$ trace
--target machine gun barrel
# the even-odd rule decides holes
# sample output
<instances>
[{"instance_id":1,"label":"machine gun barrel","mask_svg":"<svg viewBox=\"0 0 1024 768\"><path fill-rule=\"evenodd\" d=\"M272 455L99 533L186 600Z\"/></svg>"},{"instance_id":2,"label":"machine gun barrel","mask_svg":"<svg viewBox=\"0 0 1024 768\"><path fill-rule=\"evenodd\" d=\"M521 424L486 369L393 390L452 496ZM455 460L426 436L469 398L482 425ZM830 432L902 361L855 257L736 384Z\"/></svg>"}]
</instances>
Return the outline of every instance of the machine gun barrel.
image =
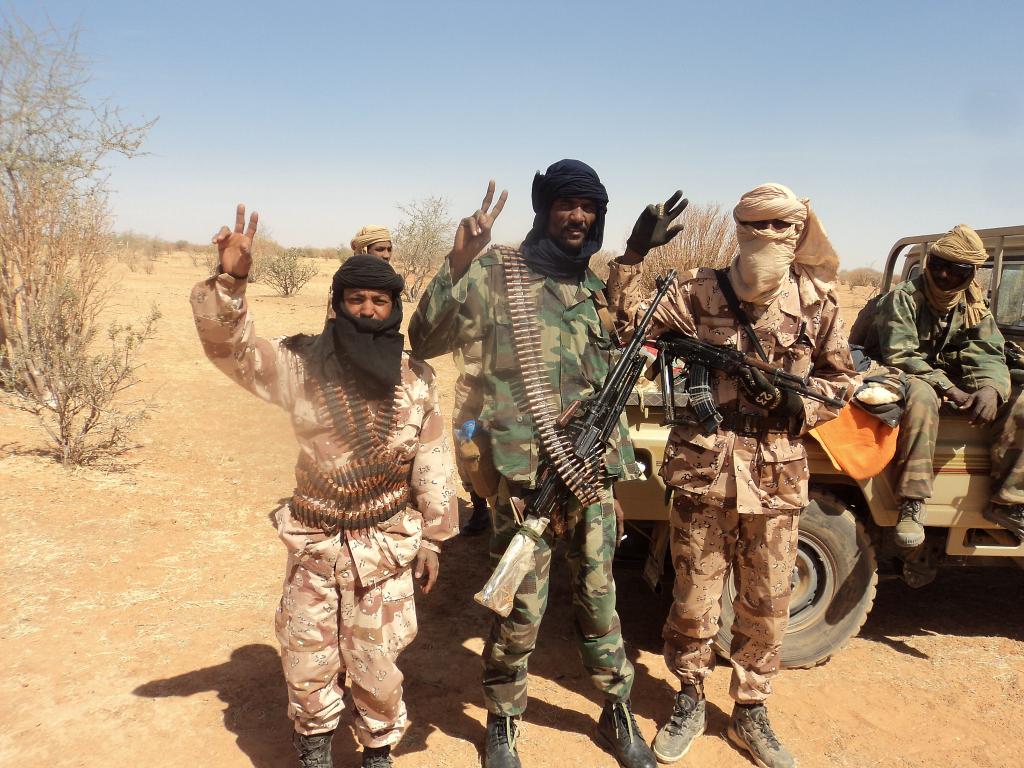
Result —
<instances>
[{"instance_id":1,"label":"machine gun barrel","mask_svg":"<svg viewBox=\"0 0 1024 768\"><path fill-rule=\"evenodd\" d=\"M596 445L607 440L621 412L621 407L616 408L617 401L623 399L620 394L625 390L631 391L643 368L643 364L637 365L636 361L658 306L676 279L677 271L671 268L665 276L656 279L657 291L628 343L621 353L618 360L606 379L604 386L587 404L587 412L578 438L575 442L574 451L578 458L584 459L591 455Z\"/></svg>"}]
</instances>

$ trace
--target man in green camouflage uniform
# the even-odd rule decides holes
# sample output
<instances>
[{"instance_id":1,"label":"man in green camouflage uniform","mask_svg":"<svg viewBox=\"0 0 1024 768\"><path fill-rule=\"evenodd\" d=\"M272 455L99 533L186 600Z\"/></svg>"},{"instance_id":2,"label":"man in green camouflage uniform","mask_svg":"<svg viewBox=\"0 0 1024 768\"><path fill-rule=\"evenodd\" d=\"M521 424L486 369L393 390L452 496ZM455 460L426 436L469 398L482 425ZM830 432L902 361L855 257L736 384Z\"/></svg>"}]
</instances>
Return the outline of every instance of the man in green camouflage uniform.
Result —
<instances>
[{"instance_id":1,"label":"man in green camouflage uniform","mask_svg":"<svg viewBox=\"0 0 1024 768\"><path fill-rule=\"evenodd\" d=\"M896 489L901 503L893 540L902 548L915 548L924 541L925 501L931 496L934 476L934 459L940 407L944 401L970 416L973 425L989 425L996 419L992 465L998 487L993 499L999 523L1015 520L1019 531L1022 500L1020 454L1000 447L1016 438L1012 405L1006 405L1010 392L1010 377L1005 358L1004 340L975 279L977 266L988 258L980 237L967 225L959 225L929 247L922 274L899 285L879 301L872 328L865 345L867 354L909 374L907 404L900 425L896 458L901 469Z\"/></svg>"},{"instance_id":2,"label":"man in green camouflage uniform","mask_svg":"<svg viewBox=\"0 0 1024 768\"><path fill-rule=\"evenodd\" d=\"M534 226L520 249L493 247L478 257L490 240L490 229L507 196L504 192L489 213L495 185L491 181L481 209L460 223L452 252L424 293L408 329L414 354L427 360L480 339L482 355L480 421L489 435L494 464L501 477L495 499L491 554L495 564L518 528L512 500L529 496L545 456L523 392L524 384L538 386L559 410L595 392L606 379L613 343L598 313L606 305L603 282L588 268L589 259L601 246L607 195L594 170L579 161L563 160L536 176L533 185ZM573 502L565 512L576 633L581 659L605 700L599 730L623 765L652 768L655 759L638 731L628 702L634 671L625 654L615 603L612 561L616 540L616 520L610 489L613 480L635 475L634 457L624 420L603 458L606 478L601 501L583 508ZM486 768L518 768L520 761L515 748L516 722L527 706L527 665L547 603L549 570L555 540L549 529L537 546L534 569L523 580L508 618L495 617L484 651L484 691L488 713L485 759ZM539 328L545 365L533 376L523 377L514 348L514 331L506 294L506 262L522 258L528 269L526 293Z\"/></svg>"}]
</instances>

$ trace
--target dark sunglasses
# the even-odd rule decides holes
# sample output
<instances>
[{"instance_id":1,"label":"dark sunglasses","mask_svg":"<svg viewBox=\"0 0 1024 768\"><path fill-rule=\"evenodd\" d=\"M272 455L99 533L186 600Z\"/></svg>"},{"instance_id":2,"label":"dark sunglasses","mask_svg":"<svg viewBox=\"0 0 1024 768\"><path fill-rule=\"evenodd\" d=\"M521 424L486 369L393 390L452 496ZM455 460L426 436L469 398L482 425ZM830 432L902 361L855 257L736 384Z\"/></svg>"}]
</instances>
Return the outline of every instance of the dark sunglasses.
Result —
<instances>
[{"instance_id":1,"label":"dark sunglasses","mask_svg":"<svg viewBox=\"0 0 1024 768\"><path fill-rule=\"evenodd\" d=\"M929 255L927 263L928 270L933 273L944 272L952 276L965 280L974 274L976 269L976 265L965 264L953 262L933 255Z\"/></svg>"}]
</instances>

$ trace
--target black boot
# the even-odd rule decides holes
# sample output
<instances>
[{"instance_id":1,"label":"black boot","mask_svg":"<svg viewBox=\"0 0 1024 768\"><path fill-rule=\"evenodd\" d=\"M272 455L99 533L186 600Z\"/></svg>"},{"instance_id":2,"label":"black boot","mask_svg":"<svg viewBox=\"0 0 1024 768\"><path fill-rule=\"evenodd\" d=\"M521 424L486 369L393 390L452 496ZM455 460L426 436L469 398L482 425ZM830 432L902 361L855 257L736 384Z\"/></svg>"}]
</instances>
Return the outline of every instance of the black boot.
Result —
<instances>
[{"instance_id":1,"label":"black boot","mask_svg":"<svg viewBox=\"0 0 1024 768\"><path fill-rule=\"evenodd\" d=\"M992 503L983 513L985 518L1016 534L1019 538L1024 539L1024 504L998 504Z\"/></svg>"},{"instance_id":2,"label":"black boot","mask_svg":"<svg viewBox=\"0 0 1024 768\"><path fill-rule=\"evenodd\" d=\"M496 715L488 712L487 723L487 737L484 760L483 764L484 768L521 768L521 763L515 748L515 743L518 733L518 728L515 718Z\"/></svg>"},{"instance_id":3,"label":"black boot","mask_svg":"<svg viewBox=\"0 0 1024 768\"><path fill-rule=\"evenodd\" d=\"M334 731L324 733L308 735L293 733L293 744L299 756L299 768L333 768L331 752L331 744Z\"/></svg>"},{"instance_id":4,"label":"black boot","mask_svg":"<svg viewBox=\"0 0 1024 768\"><path fill-rule=\"evenodd\" d=\"M490 516L486 499L479 496L474 492L471 491L470 495L473 506L473 511L471 516L461 531L463 535L472 536L482 533L490 526Z\"/></svg>"},{"instance_id":5,"label":"black boot","mask_svg":"<svg viewBox=\"0 0 1024 768\"><path fill-rule=\"evenodd\" d=\"M628 701L606 703L599 720L598 733L610 746L619 763L626 768L655 768L656 761L653 753L640 733Z\"/></svg>"},{"instance_id":6,"label":"black boot","mask_svg":"<svg viewBox=\"0 0 1024 768\"><path fill-rule=\"evenodd\" d=\"M364 747L362 759L362 768L392 768L393 764L390 755L390 746L376 747Z\"/></svg>"}]
</instances>

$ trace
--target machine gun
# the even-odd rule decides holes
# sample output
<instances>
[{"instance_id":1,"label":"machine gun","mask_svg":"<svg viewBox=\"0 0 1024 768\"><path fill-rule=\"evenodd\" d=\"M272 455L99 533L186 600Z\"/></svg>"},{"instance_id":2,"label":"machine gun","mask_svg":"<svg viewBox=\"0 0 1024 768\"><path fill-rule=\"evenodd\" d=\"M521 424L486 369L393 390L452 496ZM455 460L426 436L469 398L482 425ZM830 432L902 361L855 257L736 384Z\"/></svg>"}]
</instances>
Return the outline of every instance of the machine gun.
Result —
<instances>
[{"instance_id":1,"label":"machine gun","mask_svg":"<svg viewBox=\"0 0 1024 768\"><path fill-rule=\"evenodd\" d=\"M677 417L676 408L684 404L677 401L672 372L672 362L678 358L686 362L688 405L696 416L696 422L706 434L714 433L723 419L713 398L709 372L712 368L736 379L749 369L755 369L765 374L770 382L780 389L839 408L845 406L843 400L826 396L810 387L807 379L788 373L730 347L721 347L707 344L685 334L671 333L658 337L657 346L664 406L663 426L694 422L693 418Z\"/></svg>"},{"instance_id":2,"label":"machine gun","mask_svg":"<svg viewBox=\"0 0 1024 768\"><path fill-rule=\"evenodd\" d=\"M657 292L629 342L622 352L599 392L590 398L573 402L560 414L555 423L570 435L573 455L584 464L595 463L600 458L640 375L650 360L641 347L658 305L675 281L676 271L671 269L666 276L657 280ZM474 597L477 602L505 617L510 613L515 595L525 575L534 568L534 548L556 512L573 494L555 465L556 461L549 457L541 471L536 491L525 504L516 498L511 501L524 520L486 584ZM596 498L597 489L591 487L590 491Z\"/></svg>"}]
</instances>

